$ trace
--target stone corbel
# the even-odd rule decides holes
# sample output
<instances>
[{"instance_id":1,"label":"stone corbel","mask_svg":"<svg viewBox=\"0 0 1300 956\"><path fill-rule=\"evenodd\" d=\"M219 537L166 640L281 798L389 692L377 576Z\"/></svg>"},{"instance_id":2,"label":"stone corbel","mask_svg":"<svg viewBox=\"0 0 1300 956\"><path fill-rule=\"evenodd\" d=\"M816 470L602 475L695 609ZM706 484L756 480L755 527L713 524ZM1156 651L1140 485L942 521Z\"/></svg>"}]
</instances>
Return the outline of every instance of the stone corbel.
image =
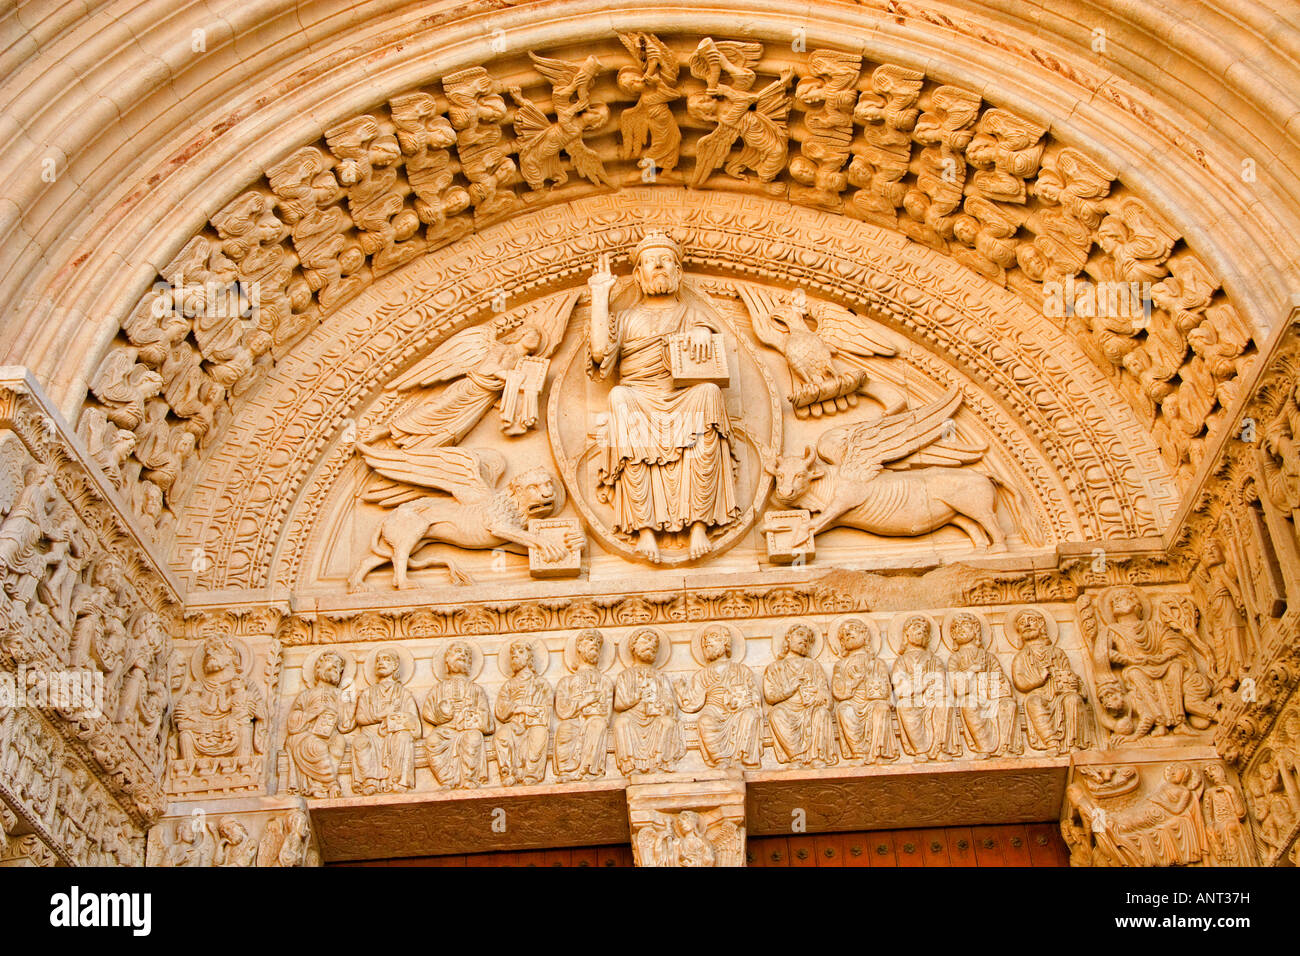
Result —
<instances>
[{"instance_id":1,"label":"stone corbel","mask_svg":"<svg viewBox=\"0 0 1300 956\"><path fill-rule=\"evenodd\" d=\"M740 771L719 771L710 773L661 775L642 778L627 788L628 811L634 857L637 866L723 866L738 867L746 865L745 782Z\"/></svg>"},{"instance_id":2,"label":"stone corbel","mask_svg":"<svg viewBox=\"0 0 1300 956\"><path fill-rule=\"evenodd\" d=\"M196 866L241 867L251 866L276 867L321 866L321 855L305 802L298 798L251 798L177 802L169 806L169 813L149 831L146 865L161 867L192 867Z\"/></svg>"}]
</instances>

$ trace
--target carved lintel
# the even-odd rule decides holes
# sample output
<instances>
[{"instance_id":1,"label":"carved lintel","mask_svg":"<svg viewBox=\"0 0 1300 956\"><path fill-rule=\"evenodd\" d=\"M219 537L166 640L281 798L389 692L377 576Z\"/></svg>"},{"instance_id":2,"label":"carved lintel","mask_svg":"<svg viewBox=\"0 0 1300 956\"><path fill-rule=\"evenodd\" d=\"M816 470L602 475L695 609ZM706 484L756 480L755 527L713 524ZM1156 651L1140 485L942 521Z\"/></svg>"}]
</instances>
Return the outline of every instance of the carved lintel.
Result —
<instances>
[{"instance_id":1,"label":"carved lintel","mask_svg":"<svg viewBox=\"0 0 1300 956\"><path fill-rule=\"evenodd\" d=\"M745 787L743 775L739 770L685 775L666 775L630 785L627 790L628 810L634 856L637 866L745 866Z\"/></svg>"}]
</instances>

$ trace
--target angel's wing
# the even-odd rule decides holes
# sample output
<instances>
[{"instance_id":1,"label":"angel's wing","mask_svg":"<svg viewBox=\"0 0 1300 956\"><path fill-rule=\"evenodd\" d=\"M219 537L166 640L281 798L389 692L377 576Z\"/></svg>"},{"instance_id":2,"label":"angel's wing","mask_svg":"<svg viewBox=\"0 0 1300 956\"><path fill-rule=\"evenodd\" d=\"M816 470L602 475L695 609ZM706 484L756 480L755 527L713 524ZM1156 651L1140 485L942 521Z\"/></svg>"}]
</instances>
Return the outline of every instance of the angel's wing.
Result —
<instances>
[{"instance_id":1,"label":"angel's wing","mask_svg":"<svg viewBox=\"0 0 1300 956\"><path fill-rule=\"evenodd\" d=\"M839 466L841 475L855 481L868 481L876 477L887 463L897 461L926 448L942 438L961 402L960 394L956 390L944 398L921 407L872 420L828 430L817 441L817 451L824 460Z\"/></svg>"},{"instance_id":2,"label":"angel's wing","mask_svg":"<svg viewBox=\"0 0 1300 956\"><path fill-rule=\"evenodd\" d=\"M864 357L877 356L894 356L897 350L878 330L872 323L848 309L833 302L819 302L813 308L812 313L817 323L817 334L840 353Z\"/></svg>"},{"instance_id":3,"label":"angel's wing","mask_svg":"<svg viewBox=\"0 0 1300 956\"><path fill-rule=\"evenodd\" d=\"M636 835L637 842L638 856L642 866L660 866L664 864L660 859L659 849L663 834L660 823L652 823L641 828Z\"/></svg>"},{"instance_id":4,"label":"angel's wing","mask_svg":"<svg viewBox=\"0 0 1300 956\"><path fill-rule=\"evenodd\" d=\"M784 123L787 119L793 99L787 90L787 84L782 81L775 81L762 90L758 95L755 105L755 111L775 123Z\"/></svg>"},{"instance_id":5,"label":"angel's wing","mask_svg":"<svg viewBox=\"0 0 1300 956\"><path fill-rule=\"evenodd\" d=\"M540 333L541 341L534 355L540 358L549 358L554 352L562 339L577 302L583 291L582 287L575 288L537 304L531 304L525 307L525 312L520 324L533 326Z\"/></svg>"},{"instance_id":6,"label":"angel's wing","mask_svg":"<svg viewBox=\"0 0 1300 956\"><path fill-rule=\"evenodd\" d=\"M696 143L695 164L692 174L691 185L697 187L703 184L708 177L724 163L738 134L737 130L720 126L711 132L701 137Z\"/></svg>"},{"instance_id":7,"label":"angel's wing","mask_svg":"<svg viewBox=\"0 0 1300 956\"><path fill-rule=\"evenodd\" d=\"M767 289L738 283L737 290L749 313L753 329L758 338L765 344L784 353L788 330L775 318L784 306L782 299L778 294Z\"/></svg>"},{"instance_id":8,"label":"angel's wing","mask_svg":"<svg viewBox=\"0 0 1300 956\"><path fill-rule=\"evenodd\" d=\"M610 186L614 185L608 176L599 155L578 137L565 146L565 150L573 164L576 171L585 178L596 184Z\"/></svg>"},{"instance_id":9,"label":"angel's wing","mask_svg":"<svg viewBox=\"0 0 1300 956\"><path fill-rule=\"evenodd\" d=\"M386 441L373 444L359 443L358 449L368 466L384 479L362 494L365 501L392 507L421 496L421 489L446 492L463 504L472 504L492 495L505 469L505 458L501 453L490 449L466 449L447 446L428 449L402 449Z\"/></svg>"},{"instance_id":10,"label":"angel's wing","mask_svg":"<svg viewBox=\"0 0 1300 956\"><path fill-rule=\"evenodd\" d=\"M537 69L553 86L563 89L570 86L578 76L579 65L571 62L558 59L540 56L530 51L529 56Z\"/></svg>"},{"instance_id":11,"label":"angel's wing","mask_svg":"<svg viewBox=\"0 0 1300 956\"><path fill-rule=\"evenodd\" d=\"M544 112L531 101L511 91L517 107L513 120L515 130L517 138L526 143L531 141L537 136L549 129L552 124Z\"/></svg>"},{"instance_id":12,"label":"angel's wing","mask_svg":"<svg viewBox=\"0 0 1300 956\"><path fill-rule=\"evenodd\" d=\"M709 838L715 849L717 857L717 866L726 867L739 867L745 864L745 854L744 841L740 830L732 821L724 821L709 830Z\"/></svg>"},{"instance_id":13,"label":"angel's wing","mask_svg":"<svg viewBox=\"0 0 1300 956\"><path fill-rule=\"evenodd\" d=\"M660 76L670 83L675 82L679 73L680 63L675 53L660 40L656 35L643 33L638 35L644 47L642 66L648 72L653 62L657 61Z\"/></svg>"},{"instance_id":14,"label":"angel's wing","mask_svg":"<svg viewBox=\"0 0 1300 956\"><path fill-rule=\"evenodd\" d=\"M404 391L419 387L424 387L459 377L478 367L488 352L494 335L490 326L480 325L463 330L454 335L427 356L386 386L391 390Z\"/></svg>"}]
</instances>

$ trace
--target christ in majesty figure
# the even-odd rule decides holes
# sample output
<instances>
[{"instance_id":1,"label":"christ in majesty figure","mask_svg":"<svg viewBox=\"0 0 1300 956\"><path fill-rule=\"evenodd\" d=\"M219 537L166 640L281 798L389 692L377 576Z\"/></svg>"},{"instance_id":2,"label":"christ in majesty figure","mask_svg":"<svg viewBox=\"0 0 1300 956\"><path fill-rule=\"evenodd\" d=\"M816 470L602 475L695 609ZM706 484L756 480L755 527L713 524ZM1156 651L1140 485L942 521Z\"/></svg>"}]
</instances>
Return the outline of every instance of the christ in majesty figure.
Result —
<instances>
[{"instance_id":1,"label":"christ in majesty figure","mask_svg":"<svg viewBox=\"0 0 1300 956\"><path fill-rule=\"evenodd\" d=\"M613 506L615 530L635 537L637 551L651 562L660 562L661 534L689 531L689 555L693 561L711 551L709 529L729 525L741 512L736 503L730 426L720 386L707 382L683 386L674 385L669 350L670 337L684 333L693 359L705 362L720 324L705 301L682 286L681 248L668 236L651 232L637 246L633 256L634 298L623 308L611 310L610 291L615 282L606 254L601 257L589 282L592 295L590 359L599 377L617 374L617 383L610 393L609 428L598 463L599 497Z\"/></svg>"}]
</instances>

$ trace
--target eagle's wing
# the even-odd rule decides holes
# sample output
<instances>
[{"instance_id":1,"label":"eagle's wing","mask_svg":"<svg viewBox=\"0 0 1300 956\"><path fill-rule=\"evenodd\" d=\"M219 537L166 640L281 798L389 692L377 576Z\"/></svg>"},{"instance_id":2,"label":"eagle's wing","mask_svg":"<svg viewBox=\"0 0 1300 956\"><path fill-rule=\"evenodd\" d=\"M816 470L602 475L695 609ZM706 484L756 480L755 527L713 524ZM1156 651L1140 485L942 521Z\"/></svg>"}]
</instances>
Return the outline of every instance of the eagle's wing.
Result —
<instances>
[{"instance_id":1,"label":"eagle's wing","mask_svg":"<svg viewBox=\"0 0 1300 956\"><path fill-rule=\"evenodd\" d=\"M832 302L818 302L811 311L817 323L817 334L840 353L862 357L881 356L895 356L896 349L875 324L844 307Z\"/></svg>"},{"instance_id":2,"label":"eagle's wing","mask_svg":"<svg viewBox=\"0 0 1300 956\"><path fill-rule=\"evenodd\" d=\"M505 469L505 458L501 453L490 449L466 449L449 446L413 450L400 448L389 442L378 442L373 444L359 443L358 449L368 466L385 480L363 493L363 499L390 507L419 496L412 487L448 493L462 504L473 504L491 496Z\"/></svg>"},{"instance_id":3,"label":"eagle's wing","mask_svg":"<svg viewBox=\"0 0 1300 956\"><path fill-rule=\"evenodd\" d=\"M609 178L598 154L584 143L580 138L576 138L565 146L565 150L573 164L576 171L585 178L594 183L601 185L612 186L613 182Z\"/></svg>"},{"instance_id":4,"label":"eagle's wing","mask_svg":"<svg viewBox=\"0 0 1300 956\"><path fill-rule=\"evenodd\" d=\"M404 391L445 381L462 376L478 367L489 351L493 334L490 326L480 325L463 330L449 338L430 354L387 385L390 390Z\"/></svg>"},{"instance_id":5,"label":"eagle's wing","mask_svg":"<svg viewBox=\"0 0 1300 956\"><path fill-rule=\"evenodd\" d=\"M784 305L780 296L770 290L746 284L737 284L737 290L749 313L753 329L758 338L767 345L784 353L788 331L777 317Z\"/></svg>"},{"instance_id":6,"label":"eagle's wing","mask_svg":"<svg viewBox=\"0 0 1300 956\"><path fill-rule=\"evenodd\" d=\"M817 441L817 451L823 459L839 466L841 475L853 481L868 481L877 476L886 464L897 461L928 447L943 437L946 426L961 404L960 394L955 391L944 398L920 407L864 422L828 430Z\"/></svg>"}]
</instances>

